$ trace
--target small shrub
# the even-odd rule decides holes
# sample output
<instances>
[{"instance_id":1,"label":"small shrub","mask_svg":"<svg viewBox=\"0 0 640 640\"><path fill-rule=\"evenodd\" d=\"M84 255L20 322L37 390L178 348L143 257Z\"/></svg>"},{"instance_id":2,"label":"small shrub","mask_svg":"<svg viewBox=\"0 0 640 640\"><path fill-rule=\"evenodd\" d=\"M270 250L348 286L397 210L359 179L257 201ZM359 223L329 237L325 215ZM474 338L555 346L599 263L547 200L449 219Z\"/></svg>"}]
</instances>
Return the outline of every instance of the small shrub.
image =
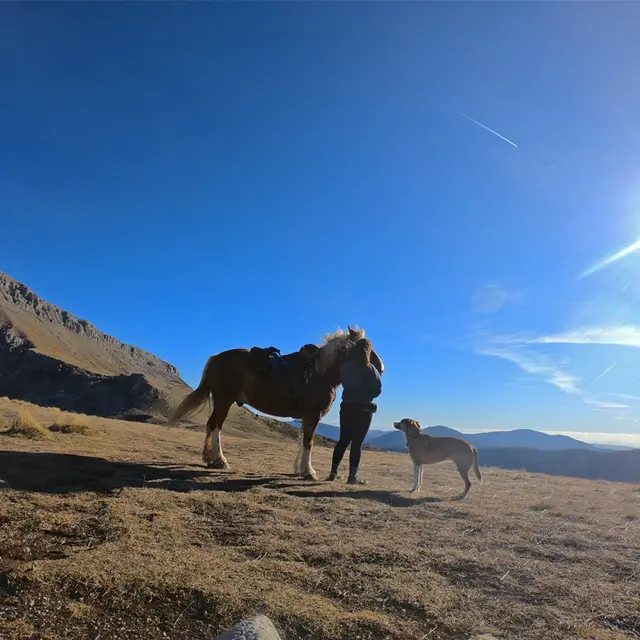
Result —
<instances>
[{"instance_id":1,"label":"small shrub","mask_svg":"<svg viewBox=\"0 0 640 640\"><path fill-rule=\"evenodd\" d=\"M32 415L28 410L21 409L18 416L14 418L8 430L4 432L8 435L28 438L33 439L41 439L49 437L49 433Z\"/></svg>"},{"instance_id":2,"label":"small shrub","mask_svg":"<svg viewBox=\"0 0 640 640\"><path fill-rule=\"evenodd\" d=\"M88 435L91 430L88 424L82 420L81 416L74 415L70 416L66 414L57 419L50 428L50 431L65 434Z\"/></svg>"}]
</instances>

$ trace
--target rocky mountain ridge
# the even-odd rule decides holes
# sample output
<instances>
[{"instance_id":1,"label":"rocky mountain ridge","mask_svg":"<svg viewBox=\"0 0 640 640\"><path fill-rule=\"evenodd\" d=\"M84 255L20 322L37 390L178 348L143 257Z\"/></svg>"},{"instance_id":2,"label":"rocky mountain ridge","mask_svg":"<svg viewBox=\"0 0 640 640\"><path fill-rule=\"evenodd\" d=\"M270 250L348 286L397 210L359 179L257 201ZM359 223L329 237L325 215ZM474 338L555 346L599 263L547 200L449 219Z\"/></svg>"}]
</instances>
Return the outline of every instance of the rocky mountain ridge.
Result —
<instances>
[{"instance_id":1,"label":"rocky mountain ridge","mask_svg":"<svg viewBox=\"0 0 640 640\"><path fill-rule=\"evenodd\" d=\"M173 404L189 390L174 366L143 349L125 344L98 329L90 323L41 298L27 286L4 273L0 273L0 395L73 411L111 417L128 414L167 415Z\"/></svg>"},{"instance_id":2,"label":"rocky mountain ridge","mask_svg":"<svg viewBox=\"0 0 640 640\"><path fill-rule=\"evenodd\" d=\"M162 360L153 354L138 347L125 344L113 337L101 331L87 321L78 318L69 312L41 298L26 285L5 274L0 271L0 313L3 305L3 299L18 309L31 313L42 320L53 324L57 324L74 333L107 348L122 352L124 357L131 359L165 374L180 377L176 367Z\"/></svg>"}]
</instances>

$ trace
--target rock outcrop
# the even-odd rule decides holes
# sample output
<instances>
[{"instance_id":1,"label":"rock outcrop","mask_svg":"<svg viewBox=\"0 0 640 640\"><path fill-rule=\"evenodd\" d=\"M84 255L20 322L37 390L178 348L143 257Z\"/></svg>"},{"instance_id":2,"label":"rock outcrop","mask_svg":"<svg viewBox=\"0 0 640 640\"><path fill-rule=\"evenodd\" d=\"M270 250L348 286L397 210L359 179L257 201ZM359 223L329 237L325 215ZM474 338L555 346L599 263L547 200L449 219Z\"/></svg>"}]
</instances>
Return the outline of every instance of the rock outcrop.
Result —
<instances>
[{"instance_id":1,"label":"rock outcrop","mask_svg":"<svg viewBox=\"0 0 640 640\"><path fill-rule=\"evenodd\" d=\"M123 343L99 330L88 322L40 298L25 285L0 272L0 395L67 410L109 417L128 416L168 415L172 405L190 390L181 379L176 368L147 351Z\"/></svg>"}]
</instances>

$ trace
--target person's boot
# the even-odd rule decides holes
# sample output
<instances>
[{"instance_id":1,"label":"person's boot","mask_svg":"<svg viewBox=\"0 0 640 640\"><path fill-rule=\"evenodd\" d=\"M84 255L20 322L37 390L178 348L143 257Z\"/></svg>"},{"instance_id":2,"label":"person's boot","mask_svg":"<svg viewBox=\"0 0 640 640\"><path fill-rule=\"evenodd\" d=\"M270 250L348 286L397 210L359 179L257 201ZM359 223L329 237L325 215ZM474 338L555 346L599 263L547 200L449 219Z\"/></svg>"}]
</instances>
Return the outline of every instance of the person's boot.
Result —
<instances>
[{"instance_id":1,"label":"person's boot","mask_svg":"<svg viewBox=\"0 0 640 640\"><path fill-rule=\"evenodd\" d=\"M355 468L351 468L347 482L348 485L367 485L366 481L363 480L358 477L358 471L357 467Z\"/></svg>"},{"instance_id":2,"label":"person's boot","mask_svg":"<svg viewBox=\"0 0 640 640\"><path fill-rule=\"evenodd\" d=\"M336 465L332 465L331 471L329 475L326 480L329 481L334 481L339 478L338 473L338 466Z\"/></svg>"}]
</instances>

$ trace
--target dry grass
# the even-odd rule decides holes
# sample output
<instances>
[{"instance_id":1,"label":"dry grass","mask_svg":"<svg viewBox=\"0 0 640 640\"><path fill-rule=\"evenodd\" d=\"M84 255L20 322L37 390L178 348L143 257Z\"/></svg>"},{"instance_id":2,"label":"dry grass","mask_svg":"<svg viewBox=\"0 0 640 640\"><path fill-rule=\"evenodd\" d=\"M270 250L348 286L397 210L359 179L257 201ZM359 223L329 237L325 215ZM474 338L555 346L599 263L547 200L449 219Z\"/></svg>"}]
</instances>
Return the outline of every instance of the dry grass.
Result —
<instances>
[{"instance_id":1,"label":"dry grass","mask_svg":"<svg viewBox=\"0 0 640 640\"><path fill-rule=\"evenodd\" d=\"M464 639L484 633L511 640L612 640L640 637L640 495L637 486L483 469L484 485L475 485L465 501L451 500L461 489L458 475L447 466L430 468L420 497L405 493L411 481L411 465L405 455L365 451L363 473L371 483L365 488L326 483L308 484L287 475L295 453L295 442L280 435L271 440L228 437L223 444L234 471L229 474L208 471L198 464L203 436L193 431L87 418L93 431L85 438L55 438L46 442L4 438L0 455L0 477L6 484L0 492L0 637L13 639L162 638L209 640L247 614L261 612L271 616L285 639ZM321 476L329 469L330 449L317 448L313 461Z\"/></svg>"},{"instance_id":2,"label":"dry grass","mask_svg":"<svg viewBox=\"0 0 640 640\"><path fill-rule=\"evenodd\" d=\"M3 430L4 435L34 439L42 439L50 437L49 431L40 424L27 409L21 408L18 413L9 424L9 428Z\"/></svg>"},{"instance_id":3,"label":"dry grass","mask_svg":"<svg viewBox=\"0 0 640 640\"><path fill-rule=\"evenodd\" d=\"M49 427L50 431L66 434L73 434L86 436L90 434L91 430L88 417L83 415L77 415L63 414L60 416L56 417L55 422Z\"/></svg>"}]
</instances>

